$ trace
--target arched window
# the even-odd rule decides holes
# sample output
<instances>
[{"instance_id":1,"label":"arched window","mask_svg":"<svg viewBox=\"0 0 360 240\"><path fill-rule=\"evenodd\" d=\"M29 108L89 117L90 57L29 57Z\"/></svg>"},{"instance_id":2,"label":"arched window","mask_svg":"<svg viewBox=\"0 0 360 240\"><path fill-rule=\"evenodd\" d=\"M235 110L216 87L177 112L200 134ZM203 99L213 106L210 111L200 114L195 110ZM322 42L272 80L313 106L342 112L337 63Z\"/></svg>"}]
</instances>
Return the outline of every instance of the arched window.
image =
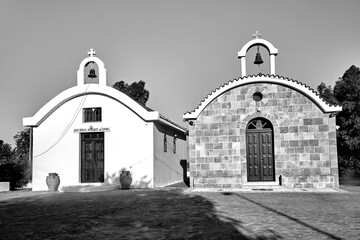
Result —
<instances>
[{"instance_id":1,"label":"arched window","mask_svg":"<svg viewBox=\"0 0 360 240\"><path fill-rule=\"evenodd\" d=\"M99 83L99 69L97 64L93 61L89 61L89 62L85 64L84 73L85 84L86 83Z\"/></svg>"},{"instance_id":2,"label":"arched window","mask_svg":"<svg viewBox=\"0 0 360 240\"><path fill-rule=\"evenodd\" d=\"M264 118L255 118L250 121L249 122L247 126L247 130L253 130L258 129L256 130L265 129L273 129L273 127L270 121Z\"/></svg>"}]
</instances>

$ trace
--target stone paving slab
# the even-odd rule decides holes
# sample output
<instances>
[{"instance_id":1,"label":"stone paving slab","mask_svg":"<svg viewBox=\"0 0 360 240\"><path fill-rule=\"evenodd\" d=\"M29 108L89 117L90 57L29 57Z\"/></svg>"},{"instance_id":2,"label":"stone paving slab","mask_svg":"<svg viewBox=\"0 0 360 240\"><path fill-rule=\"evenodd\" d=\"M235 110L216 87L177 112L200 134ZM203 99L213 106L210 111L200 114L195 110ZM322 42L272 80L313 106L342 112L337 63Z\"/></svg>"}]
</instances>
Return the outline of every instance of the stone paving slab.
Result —
<instances>
[{"instance_id":1,"label":"stone paving slab","mask_svg":"<svg viewBox=\"0 0 360 240\"><path fill-rule=\"evenodd\" d=\"M360 192L343 193L339 192L327 193L277 192L268 192L264 193L219 191L209 192L189 191L185 188L173 188L169 187L161 189L147 189L117 190L97 192L41 192L28 192L17 198L10 198L0 201L0 239L133 239L310 239L359 239L360 233Z\"/></svg>"},{"instance_id":2,"label":"stone paving slab","mask_svg":"<svg viewBox=\"0 0 360 240\"><path fill-rule=\"evenodd\" d=\"M284 192L282 193L289 192L301 192L306 193L304 192L313 193L347 193L348 191L336 188L281 188L277 188L256 187L252 188L190 188L185 190L185 191L192 192L248 192L246 193L253 192L263 193L268 192Z\"/></svg>"}]
</instances>

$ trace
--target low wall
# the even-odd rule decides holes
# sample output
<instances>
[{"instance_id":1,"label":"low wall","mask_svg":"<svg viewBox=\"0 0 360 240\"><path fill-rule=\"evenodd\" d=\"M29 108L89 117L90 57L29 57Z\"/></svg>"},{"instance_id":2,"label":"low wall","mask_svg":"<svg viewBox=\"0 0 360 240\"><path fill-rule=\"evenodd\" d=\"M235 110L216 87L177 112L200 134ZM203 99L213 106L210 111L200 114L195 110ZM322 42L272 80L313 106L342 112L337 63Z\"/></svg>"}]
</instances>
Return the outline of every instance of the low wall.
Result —
<instances>
[{"instance_id":1,"label":"low wall","mask_svg":"<svg viewBox=\"0 0 360 240\"><path fill-rule=\"evenodd\" d=\"M10 183L8 182L0 182L0 192L9 191L10 189Z\"/></svg>"}]
</instances>

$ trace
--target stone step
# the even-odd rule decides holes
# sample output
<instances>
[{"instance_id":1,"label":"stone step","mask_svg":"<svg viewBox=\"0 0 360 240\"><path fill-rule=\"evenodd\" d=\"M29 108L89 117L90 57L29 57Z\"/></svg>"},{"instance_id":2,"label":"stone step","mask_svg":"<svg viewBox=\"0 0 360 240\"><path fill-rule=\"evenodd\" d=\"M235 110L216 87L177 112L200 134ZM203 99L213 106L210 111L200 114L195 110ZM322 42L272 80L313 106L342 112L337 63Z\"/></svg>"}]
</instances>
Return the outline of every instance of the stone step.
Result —
<instances>
[{"instance_id":1,"label":"stone step","mask_svg":"<svg viewBox=\"0 0 360 240\"><path fill-rule=\"evenodd\" d=\"M277 182L249 182L247 183L243 183L242 187L243 189L247 189L257 191L269 191L283 189L282 185L281 187Z\"/></svg>"}]
</instances>

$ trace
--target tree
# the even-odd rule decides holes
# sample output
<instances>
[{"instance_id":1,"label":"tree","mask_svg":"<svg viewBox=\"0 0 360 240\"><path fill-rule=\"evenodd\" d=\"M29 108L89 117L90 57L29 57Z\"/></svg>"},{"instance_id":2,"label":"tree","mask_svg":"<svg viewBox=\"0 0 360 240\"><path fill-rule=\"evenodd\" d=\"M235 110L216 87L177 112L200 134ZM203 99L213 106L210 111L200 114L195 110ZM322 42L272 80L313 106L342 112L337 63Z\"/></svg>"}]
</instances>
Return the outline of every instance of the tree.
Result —
<instances>
[{"instance_id":1,"label":"tree","mask_svg":"<svg viewBox=\"0 0 360 240\"><path fill-rule=\"evenodd\" d=\"M14 156L16 161L25 163L29 163L29 158L30 138L30 129L25 129L25 130L18 132L14 137L15 142L16 146L14 150Z\"/></svg>"},{"instance_id":2,"label":"tree","mask_svg":"<svg viewBox=\"0 0 360 240\"><path fill-rule=\"evenodd\" d=\"M2 140L0 140L0 165L5 163L9 161L12 157L12 149L10 144L2 142L4 141Z\"/></svg>"},{"instance_id":3,"label":"tree","mask_svg":"<svg viewBox=\"0 0 360 240\"><path fill-rule=\"evenodd\" d=\"M13 151L11 145L0 140L0 181L6 182L10 182L10 189L14 189L11 187L15 184L11 184L13 182L14 169L16 165L12 160L13 160Z\"/></svg>"},{"instance_id":4,"label":"tree","mask_svg":"<svg viewBox=\"0 0 360 240\"><path fill-rule=\"evenodd\" d=\"M328 86L324 83L322 82L317 88L317 90L321 98L325 100L328 103L332 105L338 105L338 103L334 96L333 88L329 85Z\"/></svg>"},{"instance_id":5,"label":"tree","mask_svg":"<svg viewBox=\"0 0 360 240\"><path fill-rule=\"evenodd\" d=\"M330 86L326 86L323 82L318 87L318 89L320 96L331 104L338 104L344 108L337 116L336 123L339 127L337 131L337 140L339 159L339 164L340 174L344 174L349 173L360 176L360 69L353 64L336 83L333 89Z\"/></svg>"},{"instance_id":6,"label":"tree","mask_svg":"<svg viewBox=\"0 0 360 240\"><path fill-rule=\"evenodd\" d=\"M17 133L14 137L16 146L13 150L9 144L5 143L0 139L0 181L10 182L10 189L14 190L18 188L24 187L27 183L31 181L31 167L29 163L30 132L29 128Z\"/></svg>"},{"instance_id":7,"label":"tree","mask_svg":"<svg viewBox=\"0 0 360 240\"><path fill-rule=\"evenodd\" d=\"M17 133L14 137L15 142L16 146L14 150L14 154L13 157L15 162L19 165L20 169L22 169L22 175L18 182L18 183L20 187L24 186L31 181L32 173L31 169L32 169L29 161L30 139L30 130L29 128L24 130Z\"/></svg>"},{"instance_id":8,"label":"tree","mask_svg":"<svg viewBox=\"0 0 360 240\"><path fill-rule=\"evenodd\" d=\"M140 104L144 106L146 106L146 102L148 101L149 97L149 91L145 89L145 82L141 80L138 82L134 82L130 85L129 85L123 81L117 82L112 87L124 93Z\"/></svg>"}]
</instances>

